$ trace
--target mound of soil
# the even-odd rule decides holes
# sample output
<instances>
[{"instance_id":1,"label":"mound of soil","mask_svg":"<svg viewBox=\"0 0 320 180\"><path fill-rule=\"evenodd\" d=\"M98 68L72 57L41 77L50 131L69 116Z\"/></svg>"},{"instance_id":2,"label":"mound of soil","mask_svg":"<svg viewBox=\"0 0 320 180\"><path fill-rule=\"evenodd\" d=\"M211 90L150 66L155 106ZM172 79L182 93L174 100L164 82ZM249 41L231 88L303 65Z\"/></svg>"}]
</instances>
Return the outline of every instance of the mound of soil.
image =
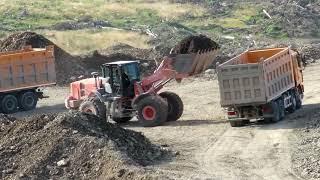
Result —
<instances>
[{"instance_id":1,"label":"mound of soil","mask_svg":"<svg viewBox=\"0 0 320 180\"><path fill-rule=\"evenodd\" d=\"M320 22L320 2L318 1L300 0L296 1L280 0L274 0L270 2L273 6L268 7L268 11L271 15L273 19L272 21L276 21L283 31L289 35L289 37L308 37L319 36L320 30L319 32Z\"/></svg>"},{"instance_id":2,"label":"mound of soil","mask_svg":"<svg viewBox=\"0 0 320 180\"><path fill-rule=\"evenodd\" d=\"M74 76L79 76L84 74L85 70L82 66L77 63L77 59L71 55L60 48L52 42L41 35L37 34L33 32L24 32L22 33L16 33L11 35L5 39L0 43L0 52L18 50L22 49L25 45L30 45L34 48L43 48L49 45L54 45L55 47L54 53L55 57L56 68L57 78L57 85L63 85L68 83L72 80L69 79Z\"/></svg>"},{"instance_id":3,"label":"mound of soil","mask_svg":"<svg viewBox=\"0 0 320 180\"><path fill-rule=\"evenodd\" d=\"M102 64L111 62L116 61L122 61L127 60L129 61L136 60L140 61L141 65L143 63L148 63L149 65L150 66L146 67L141 66L140 69L143 75L147 75L152 73L156 68L156 64L154 60L160 58L158 57L162 57L156 52L152 49L142 49L136 48L126 44L117 44L117 45L101 50L92 52L91 54L85 55L80 57L81 64L90 72L95 71L100 71L100 67Z\"/></svg>"},{"instance_id":4,"label":"mound of soil","mask_svg":"<svg viewBox=\"0 0 320 180\"><path fill-rule=\"evenodd\" d=\"M60 114L40 115L16 121L0 133L0 179L16 179L20 178L35 179L98 179L99 177L117 179L115 178L130 179L142 179L138 176L149 176L144 173L136 173L142 170L142 166L150 165L161 159L168 157L169 151L152 144L149 140L140 133L131 130L127 130L109 123L102 123L101 119L95 116L76 112L69 112Z\"/></svg>"},{"instance_id":5,"label":"mound of soil","mask_svg":"<svg viewBox=\"0 0 320 180\"><path fill-rule=\"evenodd\" d=\"M182 54L195 53L199 51L215 49L219 49L219 45L215 42L209 38L203 35L193 36L194 35L186 37L182 40L172 49L172 53L175 54Z\"/></svg>"},{"instance_id":6,"label":"mound of soil","mask_svg":"<svg viewBox=\"0 0 320 180\"><path fill-rule=\"evenodd\" d=\"M0 133L2 130L3 132L5 128L10 125L17 120L16 119L16 118L6 114L0 114Z\"/></svg>"}]
</instances>

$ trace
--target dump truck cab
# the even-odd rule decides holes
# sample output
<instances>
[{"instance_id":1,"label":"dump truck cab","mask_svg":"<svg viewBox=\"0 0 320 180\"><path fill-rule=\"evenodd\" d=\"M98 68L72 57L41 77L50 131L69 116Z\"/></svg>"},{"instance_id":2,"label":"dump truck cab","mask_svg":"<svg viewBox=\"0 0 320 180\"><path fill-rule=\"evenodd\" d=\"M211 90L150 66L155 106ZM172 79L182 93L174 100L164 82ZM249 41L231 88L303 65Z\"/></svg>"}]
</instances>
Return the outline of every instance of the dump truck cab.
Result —
<instances>
[{"instance_id":1,"label":"dump truck cab","mask_svg":"<svg viewBox=\"0 0 320 180\"><path fill-rule=\"evenodd\" d=\"M140 70L139 66L140 62L138 61L119 61L115 62L103 64L101 67L102 71L102 77L106 78L110 78L109 79L108 83L110 84L112 91L113 96L115 96L134 97L134 83L140 81Z\"/></svg>"}]
</instances>

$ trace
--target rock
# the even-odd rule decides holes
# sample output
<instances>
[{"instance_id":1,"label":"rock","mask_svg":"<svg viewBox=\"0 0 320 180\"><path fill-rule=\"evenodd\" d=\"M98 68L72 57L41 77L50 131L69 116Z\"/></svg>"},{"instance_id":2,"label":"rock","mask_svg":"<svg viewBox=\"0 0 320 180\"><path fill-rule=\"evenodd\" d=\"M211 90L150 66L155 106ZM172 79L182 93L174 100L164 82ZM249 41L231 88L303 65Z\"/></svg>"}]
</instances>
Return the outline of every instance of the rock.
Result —
<instances>
[{"instance_id":1,"label":"rock","mask_svg":"<svg viewBox=\"0 0 320 180\"><path fill-rule=\"evenodd\" d=\"M57 164L59 167L63 167L68 165L69 161L65 159L63 159L59 161L58 160Z\"/></svg>"},{"instance_id":2,"label":"rock","mask_svg":"<svg viewBox=\"0 0 320 180\"><path fill-rule=\"evenodd\" d=\"M11 174L15 171L12 169L5 169L7 170L3 170L2 173L5 174Z\"/></svg>"},{"instance_id":3,"label":"rock","mask_svg":"<svg viewBox=\"0 0 320 180\"><path fill-rule=\"evenodd\" d=\"M118 172L118 177L122 177L126 172L126 170L124 169L120 169Z\"/></svg>"}]
</instances>

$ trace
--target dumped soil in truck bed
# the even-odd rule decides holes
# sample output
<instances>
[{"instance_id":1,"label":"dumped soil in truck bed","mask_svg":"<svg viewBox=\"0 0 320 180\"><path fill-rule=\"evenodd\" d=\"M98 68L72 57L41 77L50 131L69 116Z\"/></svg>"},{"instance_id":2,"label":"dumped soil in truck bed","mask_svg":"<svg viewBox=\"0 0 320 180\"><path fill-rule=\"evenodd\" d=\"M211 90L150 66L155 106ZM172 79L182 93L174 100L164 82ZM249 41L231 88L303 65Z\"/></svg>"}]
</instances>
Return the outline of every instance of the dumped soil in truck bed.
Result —
<instances>
[{"instance_id":1,"label":"dumped soil in truck bed","mask_svg":"<svg viewBox=\"0 0 320 180\"><path fill-rule=\"evenodd\" d=\"M0 179L15 179L19 178L32 179L95 179L101 176L104 178L137 179L150 176L141 168L153 164L156 162L169 156L170 152L162 147L154 145L144 136L140 133L131 130L127 130L115 125L108 123L103 123L100 119L95 116L76 112L69 112L58 114L49 114L39 115L24 119L15 120L14 123L8 124L0 134Z\"/></svg>"},{"instance_id":2,"label":"dumped soil in truck bed","mask_svg":"<svg viewBox=\"0 0 320 180\"><path fill-rule=\"evenodd\" d=\"M76 58L75 58L71 55L41 35L37 34L33 32L22 32L24 33L19 33L13 34L8 37L0 43L0 51L10 51L23 49L22 48L27 45L31 45L34 48L43 48L46 46L50 45L54 45L55 47L55 52L54 53L56 61L55 60L56 65L57 81L58 85L62 85L67 83L70 82L70 78L73 76L78 76L83 75L85 71L83 67L76 62Z\"/></svg>"},{"instance_id":3,"label":"dumped soil in truck bed","mask_svg":"<svg viewBox=\"0 0 320 180\"><path fill-rule=\"evenodd\" d=\"M203 35L198 35L200 36L189 36L183 39L172 49L172 53L177 54L182 54L195 53L199 51L215 49L219 48L219 45L215 42L209 38Z\"/></svg>"}]
</instances>

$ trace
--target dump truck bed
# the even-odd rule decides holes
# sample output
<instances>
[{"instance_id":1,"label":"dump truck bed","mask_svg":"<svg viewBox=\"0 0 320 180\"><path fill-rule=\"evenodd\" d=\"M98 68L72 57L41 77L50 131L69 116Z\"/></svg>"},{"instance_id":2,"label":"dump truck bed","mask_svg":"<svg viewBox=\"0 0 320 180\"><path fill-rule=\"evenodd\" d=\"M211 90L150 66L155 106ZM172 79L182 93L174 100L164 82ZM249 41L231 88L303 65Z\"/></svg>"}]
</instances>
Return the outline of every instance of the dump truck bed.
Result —
<instances>
[{"instance_id":1,"label":"dump truck bed","mask_svg":"<svg viewBox=\"0 0 320 180\"><path fill-rule=\"evenodd\" d=\"M18 51L4 52L0 53L0 92L4 92L15 91L25 89L30 89L50 85L56 84L55 60L54 57L54 46L49 46L43 49L34 49L30 46L28 46L23 49Z\"/></svg>"},{"instance_id":2,"label":"dump truck bed","mask_svg":"<svg viewBox=\"0 0 320 180\"><path fill-rule=\"evenodd\" d=\"M241 106L250 105L265 104L278 97L284 92L295 86L291 51L289 48L274 48L272 49L266 49L250 51L246 51L241 54L222 64L217 67L220 93L220 102L223 107L236 105Z\"/></svg>"}]
</instances>

